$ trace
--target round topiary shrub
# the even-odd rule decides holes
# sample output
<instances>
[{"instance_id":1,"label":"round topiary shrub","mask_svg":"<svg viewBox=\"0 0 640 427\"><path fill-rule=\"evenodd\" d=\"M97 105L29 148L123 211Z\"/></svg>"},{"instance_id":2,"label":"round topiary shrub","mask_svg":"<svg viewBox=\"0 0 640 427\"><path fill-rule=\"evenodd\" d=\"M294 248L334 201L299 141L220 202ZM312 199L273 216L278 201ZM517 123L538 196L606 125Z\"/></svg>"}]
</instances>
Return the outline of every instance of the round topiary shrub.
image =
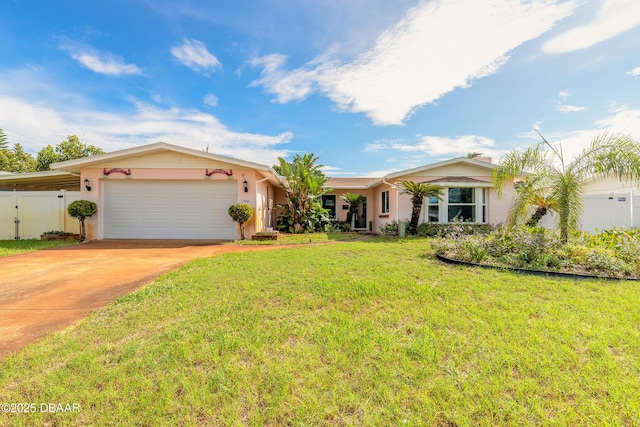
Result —
<instances>
[{"instance_id":1,"label":"round topiary shrub","mask_svg":"<svg viewBox=\"0 0 640 427\"><path fill-rule=\"evenodd\" d=\"M239 223L240 227L241 235L241 240L245 240L244 224L250 220L253 216L253 209L250 205L246 204L234 204L228 208L228 213L234 221Z\"/></svg>"},{"instance_id":2,"label":"round topiary shrub","mask_svg":"<svg viewBox=\"0 0 640 427\"><path fill-rule=\"evenodd\" d=\"M97 212L97 207L96 203L86 200L77 200L68 205L67 212L71 217L79 219L80 223L80 231L81 231L79 240L84 241L86 237L85 228L85 218L90 217Z\"/></svg>"}]
</instances>

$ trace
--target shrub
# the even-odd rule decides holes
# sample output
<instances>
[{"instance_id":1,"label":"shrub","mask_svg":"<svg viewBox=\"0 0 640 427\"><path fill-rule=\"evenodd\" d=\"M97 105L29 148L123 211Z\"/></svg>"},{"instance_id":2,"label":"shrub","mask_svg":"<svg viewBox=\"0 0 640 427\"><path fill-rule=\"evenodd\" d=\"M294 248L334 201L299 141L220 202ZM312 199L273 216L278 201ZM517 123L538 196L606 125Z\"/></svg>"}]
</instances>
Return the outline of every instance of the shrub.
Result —
<instances>
[{"instance_id":1,"label":"shrub","mask_svg":"<svg viewBox=\"0 0 640 427\"><path fill-rule=\"evenodd\" d=\"M493 228L490 224L464 223L458 220L455 220L449 223L422 223L418 225L417 232L420 237L429 237L446 236L455 237L463 235L478 234L487 234L491 232Z\"/></svg>"},{"instance_id":2,"label":"shrub","mask_svg":"<svg viewBox=\"0 0 640 427\"><path fill-rule=\"evenodd\" d=\"M244 224L250 220L253 216L253 210L251 206L247 204L234 204L228 208L228 213L234 221L239 223L240 227L241 235L241 240L245 240L245 233Z\"/></svg>"},{"instance_id":3,"label":"shrub","mask_svg":"<svg viewBox=\"0 0 640 427\"><path fill-rule=\"evenodd\" d=\"M393 221L387 223L381 226L380 225L380 230L383 235L390 236L398 236L399 224L397 220L393 220Z\"/></svg>"},{"instance_id":4,"label":"shrub","mask_svg":"<svg viewBox=\"0 0 640 427\"><path fill-rule=\"evenodd\" d=\"M462 229L457 225L450 230L450 234L433 240L433 246L438 254L464 261L479 262L501 266L548 270L561 270L566 267L573 271L592 272L614 276L640 276L640 259L637 255L640 250L640 232L608 232L601 235L576 234L570 243L562 244L557 234L546 229L537 227L498 227L488 235L475 234L469 235L461 235Z\"/></svg>"},{"instance_id":5,"label":"shrub","mask_svg":"<svg viewBox=\"0 0 640 427\"><path fill-rule=\"evenodd\" d=\"M72 217L79 219L80 223L80 236L79 240L84 241L86 237L85 226L85 218L90 217L97 212L97 207L96 203L86 200L76 200L68 205L67 210L68 214Z\"/></svg>"}]
</instances>

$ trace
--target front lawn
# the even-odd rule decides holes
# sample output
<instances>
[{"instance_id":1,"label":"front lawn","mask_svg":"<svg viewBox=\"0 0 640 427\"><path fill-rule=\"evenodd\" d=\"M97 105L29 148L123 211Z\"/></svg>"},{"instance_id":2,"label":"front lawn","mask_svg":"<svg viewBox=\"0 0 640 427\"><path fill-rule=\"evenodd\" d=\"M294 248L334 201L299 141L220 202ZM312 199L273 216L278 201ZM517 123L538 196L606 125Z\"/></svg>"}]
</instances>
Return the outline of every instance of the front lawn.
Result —
<instances>
[{"instance_id":1,"label":"front lawn","mask_svg":"<svg viewBox=\"0 0 640 427\"><path fill-rule=\"evenodd\" d=\"M66 246L78 243L74 241L54 241L32 240L0 240L0 257L8 256L22 253L54 248L64 246Z\"/></svg>"},{"instance_id":2,"label":"front lawn","mask_svg":"<svg viewBox=\"0 0 640 427\"><path fill-rule=\"evenodd\" d=\"M376 239L368 241L233 254L195 261L95 313L72 328L53 335L0 363L0 402L43 402L79 404L80 413L0 414L0 424L27 425L407 425L411 426L640 425L640 288L636 282L581 281L523 276L514 273L444 265L434 260L428 239Z\"/></svg>"}]
</instances>

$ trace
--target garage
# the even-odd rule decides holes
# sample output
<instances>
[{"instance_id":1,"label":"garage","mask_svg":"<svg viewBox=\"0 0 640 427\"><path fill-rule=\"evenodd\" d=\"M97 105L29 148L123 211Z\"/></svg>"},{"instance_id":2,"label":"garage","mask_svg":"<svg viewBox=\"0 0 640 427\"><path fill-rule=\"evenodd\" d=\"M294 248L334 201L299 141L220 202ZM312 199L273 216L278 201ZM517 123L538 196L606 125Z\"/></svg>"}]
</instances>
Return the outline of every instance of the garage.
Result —
<instances>
[{"instance_id":1,"label":"garage","mask_svg":"<svg viewBox=\"0 0 640 427\"><path fill-rule=\"evenodd\" d=\"M236 180L203 180L199 181L183 180L141 180L119 179L103 181L103 193L102 214L103 238L122 239L210 239L233 240L237 238L237 225L229 216L227 212L229 207L238 201Z\"/></svg>"}]
</instances>

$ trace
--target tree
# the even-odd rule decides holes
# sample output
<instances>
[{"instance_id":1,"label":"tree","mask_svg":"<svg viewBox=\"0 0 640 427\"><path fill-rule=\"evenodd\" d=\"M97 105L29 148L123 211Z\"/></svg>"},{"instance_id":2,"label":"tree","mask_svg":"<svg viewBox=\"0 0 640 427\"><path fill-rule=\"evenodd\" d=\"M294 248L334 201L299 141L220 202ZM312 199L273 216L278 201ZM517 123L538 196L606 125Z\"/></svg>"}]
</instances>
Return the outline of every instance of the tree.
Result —
<instances>
[{"instance_id":1,"label":"tree","mask_svg":"<svg viewBox=\"0 0 640 427\"><path fill-rule=\"evenodd\" d=\"M612 176L622 179L640 180L640 143L629 136L604 132L594 137L589 147L569 161L565 160L561 145L556 146L551 144L538 132L543 141L522 152L514 149L505 155L492 175L492 181L499 195L503 194L506 183L517 177L528 174L523 185L536 191L516 191L516 198L510 214L515 219L528 214L528 209L533 203L531 195L536 193L540 196L545 196L550 208L557 213L561 241L567 242L569 233L578 229L582 207L581 197L586 181L592 178Z\"/></svg>"},{"instance_id":2,"label":"tree","mask_svg":"<svg viewBox=\"0 0 640 427\"><path fill-rule=\"evenodd\" d=\"M0 170L10 172L20 172L18 173L32 172L36 171L37 164L32 155L24 151L24 150L20 144L16 143L12 149L4 149L0 150Z\"/></svg>"},{"instance_id":3,"label":"tree","mask_svg":"<svg viewBox=\"0 0 640 427\"><path fill-rule=\"evenodd\" d=\"M557 201L554 194L547 188L544 180L539 177L532 176L527 179L518 183L515 189L517 196L513 203L508 216L507 221L507 226L514 226L529 214L531 207L535 207L535 211L524 224L532 227L537 226L540 220L549 212L555 212L557 207Z\"/></svg>"},{"instance_id":4,"label":"tree","mask_svg":"<svg viewBox=\"0 0 640 427\"><path fill-rule=\"evenodd\" d=\"M37 171L45 171L50 169L50 164L69 160L83 158L106 153L101 149L92 145L89 145L82 143L76 135L68 135L66 140L64 140L59 144L55 148L49 145L38 152L37 157Z\"/></svg>"},{"instance_id":5,"label":"tree","mask_svg":"<svg viewBox=\"0 0 640 427\"><path fill-rule=\"evenodd\" d=\"M404 194L410 194L412 202L412 214L410 224L408 230L409 234L417 234L417 229L424 198L428 198L435 197L442 201L441 191L442 191L443 187L436 185L424 183L418 183L408 180L400 180L399 183L402 188Z\"/></svg>"},{"instance_id":6,"label":"tree","mask_svg":"<svg viewBox=\"0 0 640 427\"><path fill-rule=\"evenodd\" d=\"M84 200L77 200L68 205L67 212L71 217L79 219L80 223L80 236L79 241L84 241L86 237L85 226L85 218L90 217L97 212L97 207L96 203L90 201Z\"/></svg>"},{"instance_id":7,"label":"tree","mask_svg":"<svg viewBox=\"0 0 640 427\"><path fill-rule=\"evenodd\" d=\"M253 216L253 210L251 206L247 204L234 204L228 208L228 213L234 221L239 223L241 234L241 240L245 240L245 231L244 224L250 220Z\"/></svg>"},{"instance_id":8,"label":"tree","mask_svg":"<svg viewBox=\"0 0 640 427\"><path fill-rule=\"evenodd\" d=\"M340 196L340 200L345 202L349 204L349 209L347 213L347 217L346 220L348 224L352 225L353 216L357 215L359 206L365 198L361 195L353 193L345 193Z\"/></svg>"},{"instance_id":9,"label":"tree","mask_svg":"<svg viewBox=\"0 0 640 427\"><path fill-rule=\"evenodd\" d=\"M8 150L8 144L9 144L7 136L3 130L3 129L0 128L0 151L3 151Z\"/></svg>"},{"instance_id":10,"label":"tree","mask_svg":"<svg viewBox=\"0 0 640 427\"><path fill-rule=\"evenodd\" d=\"M319 159L312 154L296 155L290 163L279 157L279 165L274 165L274 169L283 179L282 187L285 193L286 201L279 228L284 231L296 233L311 232L315 231L324 218L328 218L328 212L321 206L321 195L330 190L322 188L328 179L321 170L322 166L315 163Z\"/></svg>"}]
</instances>

